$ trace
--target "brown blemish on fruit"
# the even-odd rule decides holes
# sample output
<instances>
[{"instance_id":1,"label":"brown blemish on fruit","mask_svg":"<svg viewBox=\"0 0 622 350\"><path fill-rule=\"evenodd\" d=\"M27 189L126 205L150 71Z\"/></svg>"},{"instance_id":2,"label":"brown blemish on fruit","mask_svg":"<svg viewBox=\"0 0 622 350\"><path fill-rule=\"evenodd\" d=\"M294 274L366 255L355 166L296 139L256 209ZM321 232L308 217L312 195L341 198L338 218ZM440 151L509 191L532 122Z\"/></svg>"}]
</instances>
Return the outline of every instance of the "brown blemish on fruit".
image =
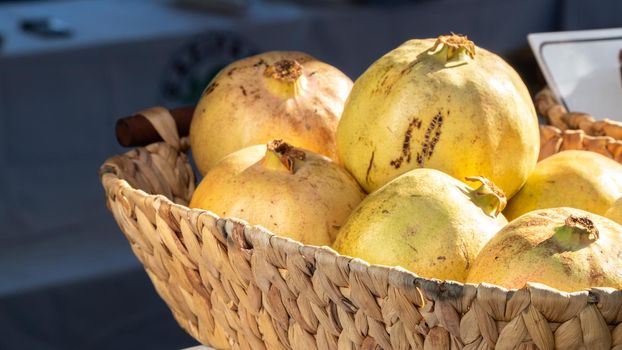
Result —
<instances>
[{"instance_id":1,"label":"brown blemish on fruit","mask_svg":"<svg viewBox=\"0 0 622 350\"><path fill-rule=\"evenodd\" d=\"M445 261L446 259L446 257L444 256L437 256L437 260L441 261Z\"/></svg>"},{"instance_id":2,"label":"brown blemish on fruit","mask_svg":"<svg viewBox=\"0 0 622 350\"><path fill-rule=\"evenodd\" d=\"M589 268L589 276L591 282L593 282L589 284L594 285L598 285L601 283L604 276L603 270L601 264L600 265L597 261L596 262L591 254L587 256Z\"/></svg>"},{"instance_id":3,"label":"brown blemish on fruit","mask_svg":"<svg viewBox=\"0 0 622 350\"><path fill-rule=\"evenodd\" d=\"M410 144L412 136L412 133L415 128L420 129L422 123L420 119L414 117L409 124L405 133L404 139L402 145L402 149L400 157L391 161L390 163L396 170L400 168L404 160L410 163L411 157L411 153Z\"/></svg>"},{"instance_id":4,"label":"brown blemish on fruit","mask_svg":"<svg viewBox=\"0 0 622 350\"><path fill-rule=\"evenodd\" d=\"M266 65L267 66L266 62L262 59L259 60L259 61L254 64L253 63L253 67L258 67L262 65Z\"/></svg>"},{"instance_id":5,"label":"brown blemish on fruit","mask_svg":"<svg viewBox=\"0 0 622 350\"><path fill-rule=\"evenodd\" d=\"M418 253L418 251L416 247L410 243L406 243L406 245L410 248L416 253Z\"/></svg>"},{"instance_id":6,"label":"brown blemish on fruit","mask_svg":"<svg viewBox=\"0 0 622 350\"><path fill-rule=\"evenodd\" d=\"M573 260L565 255L559 253L558 257L559 261L564 272L567 276L572 276L573 268Z\"/></svg>"},{"instance_id":7,"label":"brown blemish on fruit","mask_svg":"<svg viewBox=\"0 0 622 350\"><path fill-rule=\"evenodd\" d=\"M371 92L371 94L377 94L383 92L385 96L388 96L391 92L392 89L401 75L394 73L394 65L391 65L384 68L384 71L380 83L377 84Z\"/></svg>"},{"instance_id":8,"label":"brown blemish on fruit","mask_svg":"<svg viewBox=\"0 0 622 350\"><path fill-rule=\"evenodd\" d=\"M427 128L425 133L421 151L417 153L417 163L419 167L424 167L425 161L430 159L433 154L435 147L438 142L440 138L443 121L443 117L440 112L435 116L434 116Z\"/></svg>"},{"instance_id":9,"label":"brown blemish on fruit","mask_svg":"<svg viewBox=\"0 0 622 350\"><path fill-rule=\"evenodd\" d=\"M373 150L371 155L368 167L366 171L366 175L365 180L368 185L369 183L369 178L370 172L372 168L373 162L375 155L375 150Z\"/></svg>"},{"instance_id":10,"label":"brown blemish on fruit","mask_svg":"<svg viewBox=\"0 0 622 350\"><path fill-rule=\"evenodd\" d=\"M528 227L533 226L543 226L547 224L550 220L546 218L538 216L539 217L530 217L526 220L522 222L519 225L518 223L513 226L524 226Z\"/></svg>"},{"instance_id":11,"label":"brown blemish on fruit","mask_svg":"<svg viewBox=\"0 0 622 350\"><path fill-rule=\"evenodd\" d=\"M465 269L468 271L470 267L470 260L469 253L466 246L464 242L462 242L459 247L465 260Z\"/></svg>"},{"instance_id":12,"label":"brown blemish on fruit","mask_svg":"<svg viewBox=\"0 0 622 350\"><path fill-rule=\"evenodd\" d=\"M422 61L418 58L408 64L399 74L401 76L402 76L411 72L414 67L419 63Z\"/></svg>"},{"instance_id":13,"label":"brown blemish on fruit","mask_svg":"<svg viewBox=\"0 0 622 350\"><path fill-rule=\"evenodd\" d=\"M440 138L443 121L443 117L440 112L433 117L425 132L423 142L421 146L421 151L417 153L416 159L418 167L424 167L425 161L430 159L433 154L436 145ZM400 157L393 160L389 163L396 169L399 169L404 161L410 163L412 154L410 146L412 135L414 128L420 129L422 124L421 120L417 118L413 118L410 123L405 134Z\"/></svg>"},{"instance_id":14,"label":"brown blemish on fruit","mask_svg":"<svg viewBox=\"0 0 622 350\"><path fill-rule=\"evenodd\" d=\"M379 84L376 84L376 85L371 92L372 95L378 94L385 85L387 80L389 76L389 74L385 72L385 74ZM386 90L389 91L390 91L390 87Z\"/></svg>"},{"instance_id":15,"label":"brown blemish on fruit","mask_svg":"<svg viewBox=\"0 0 622 350\"><path fill-rule=\"evenodd\" d=\"M382 86L384 86L388 78L388 74L385 74L384 78L383 79L380 84Z\"/></svg>"},{"instance_id":16,"label":"brown blemish on fruit","mask_svg":"<svg viewBox=\"0 0 622 350\"><path fill-rule=\"evenodd\" d=\"M227 73L227 76L231 77L234 72L239 68L236 67L231 68Z\"/></svg>"},{"instance_id":17,"label":"brown blemish on fruit","mask_svg":"<svg viewBox=\"0 0 622 350\"><path fill-rule=\"evenodd\" d=\"M242 86L240 84L239 88L241 89L243 95L246 96L247 96L247 94L246 89Z\"/></svg>"},{"instance_id":18,"label":"brown blemish on fruit","mask_svg":"<svg viewBox=\"0 0 622 350\"><path fill-rule=\"evenodd\" d=\"M217 82L213 82L208 85L208 86L205 90L203 94L203 96L206 96L212 93L214 90L219 84Z\"/></svg>"}]
</instances>

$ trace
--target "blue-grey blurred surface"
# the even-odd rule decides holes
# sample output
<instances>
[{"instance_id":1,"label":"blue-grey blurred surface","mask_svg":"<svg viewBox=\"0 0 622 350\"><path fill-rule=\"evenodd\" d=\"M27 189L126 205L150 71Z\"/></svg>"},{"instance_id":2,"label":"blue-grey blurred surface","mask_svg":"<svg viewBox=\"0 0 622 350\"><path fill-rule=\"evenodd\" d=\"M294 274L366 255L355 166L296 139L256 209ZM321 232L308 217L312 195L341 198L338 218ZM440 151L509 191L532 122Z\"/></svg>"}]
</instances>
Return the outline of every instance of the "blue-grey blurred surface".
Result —
<instances>
[{"instance_id":1,"label":"blue-grey blurred surface","mask_svg":"<svg viewBox=\"0 0 622 350\"><path fill-rule=\"evenodd\" d=\"M115 142L113 131L115 119L153 105L175 106L193 103L207 81L226 63L249 54L270 50L303 50L341 69L354 80L377 58L411 37L431 37L452 32L467 34L477 44L507 57L516 57L517 69L525 68L525 80L535 80L535 74L524 61L527 33L622 26L622 2L618 0L583 1L579 0L524 0L520 1L468 0L358 1L349 5L346 0L315 6L308 3L247 1L250 5L245 10L213 11L180 6L173 1L123 0L11 1L0 5L0 195L0 349L77 349L138 348L139 340L155 342L149 349L189 347L193 342L179 330L146 278L123 236L107 210L96 170L107 157L124 151ZM24 31L25 24L42 20L51 20L61 32Z\"/></svg>"},{"instance_id":2,"label":"blue-grey blurred surface","mask_svg":"<svg viewBox=\"0 0 622 350\"><path fill-rule=\"evenodd\" d=\"M177 349L189 347L197 343L179 327L178 327L164 303L150 286L148 278L144 271L137 269L128 269L127 271L84 279L3 297L0 301L0 349L26 349L49 350L87 349L94 350L138 349Z\"/></svg>"}]
</instances>

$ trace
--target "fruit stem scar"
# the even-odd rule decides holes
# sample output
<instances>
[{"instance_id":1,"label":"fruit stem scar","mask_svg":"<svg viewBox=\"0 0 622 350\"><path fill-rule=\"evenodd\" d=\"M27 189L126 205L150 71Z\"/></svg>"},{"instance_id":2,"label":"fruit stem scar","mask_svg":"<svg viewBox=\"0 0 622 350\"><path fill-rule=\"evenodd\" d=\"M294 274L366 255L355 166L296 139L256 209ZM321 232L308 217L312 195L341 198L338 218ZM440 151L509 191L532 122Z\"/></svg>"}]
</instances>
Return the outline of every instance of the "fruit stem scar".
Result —
<instances>
[{"instance_id":1,"label":"fruit stem scar","mask_svg":"<svg viewBox=\"0 0 622 350\"><path fill-rule=\"evenodd\" d=\"M294 82L302 73L302 66L298 62L294 60L283 59L278 61L272 65L267 66L264 71L264 75L273 79L289 81Z\"/></svg>"},{"instance_id":2,"label":"fruit stem scar","mask_svg":"<svg viewBox=\"0 0 622 350\"><path fill-rule=\"evenodd\" d=\"M464 180L476 182L480 182L481 186L471 192L472 201L482 209L486 214L497 217L501 213L506 206L507 202L507 199L503 191L491 181L481 176L477 176L473 177L466 177Z\"/></svg>"},{"instance_id":3,"label":"fruit stem scar","mask_svg":"<svg viewBox=\"0 0 622 350\"><path fill-rule=\"evenodd\" d=\"M428 50L432 55L445 62L456 60L464 61L465 55L473 59L475 55L475 46L472 41L468 40L467 36L452 34L450 35L445 35L439 36L433 46Z\"/></svg>"},{"instance_id":4,"label":"fruit stem scar","mask_svg":"<svg viewBox=\"0 0 622 350\"><path fill-rule=\"evenodd\" d=\"M266 80L266 86L273 94L285 98L289 98L297 96L301 88L304 83L303 68L301 64L295 60L283 59L271 65L267 65L263 73L264 77Z\"/></svg>"},{"instance_id":5,"label":"fruit stem scar","mask_svg":"<svg viewBox=\"0 0 622 350\"><path fill-rule=\"evenodd\" d=\"M582 238L584 237L589 241L596 241L599 237L599 233L598 229L594 225L593 221L586 217L578 217L571 214L565 221L565 226L573 229L574 230L578 230Z\"/></svg>"},{"instance_id":6,"label":"fruit stem scar","mask_svg":"<svg viewBox=\"0 0 622 350\"><path fill-rule=\"evenodd\" d=\"M278 139L272 141L267 144L266 161L270 161L276 157L283 167L284 166L290 173L295 174L295 168L296 160L305 160L306 156L305 152L290 145L282 140Z\"/></svg>"}]
</instances>

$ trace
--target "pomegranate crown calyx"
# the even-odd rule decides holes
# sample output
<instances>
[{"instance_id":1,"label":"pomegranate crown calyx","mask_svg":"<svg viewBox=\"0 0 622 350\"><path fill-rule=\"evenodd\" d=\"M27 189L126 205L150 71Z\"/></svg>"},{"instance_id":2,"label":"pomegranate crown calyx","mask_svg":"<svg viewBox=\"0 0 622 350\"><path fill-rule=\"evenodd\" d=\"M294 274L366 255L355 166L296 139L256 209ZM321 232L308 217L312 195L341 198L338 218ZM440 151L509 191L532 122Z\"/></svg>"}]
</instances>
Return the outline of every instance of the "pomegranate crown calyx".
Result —
<instances>
[{"instance_id":1,"label":"pomegranate crown calyx","mask_svg":"<svg viewBox=\"0 0 622 350\"><path fill-rule=\"evenodd\" d=\"M286 59L282 59L267 67L264 71L264 76L278 80L294 82L302 75L302 65L295 60Z\"/></svg>"},{"instance_id":2,"label":"pomegranate crown calyx","mask_svg":"<svg viewBox=\"0 0 622 350\"><path fill-rule=\"evenodd\" d=\"M592 220L585 216L580 217L572 215L569 215L566 219L564 225L565 226L574 230L576 230L580 233L582 238L584 238L588 241L596 241L599 237L599 232Z\"/></svg>"},{"instance_id":3,"label":"pomegranate crown calyx","mask_svg":"<svg viewBox=\"0 0 622 350\"><path fill-rule=\"evenodd\" d=\"M303 75L303 68L301 64L295 60L289 59L282 59L266 67L263 73L267 90L271 93L282 98L287 99L295 97L299 95L305 84L305 79Z\"/></svg>"},{"instance_id":4,"label":"pomegranate crown calyx","mask_svg":"<svg viewBox=\"0 0 622 350\"><path fill-rule=\"evenodd\" d=\"M505 209L507 203L507 199L502 189L497 186L491 181L484 177L480 176L476 176L472 177L466 177L464 180L481 183L481 186L471 192L473 202L481 208L488 215L496 217Z\"/></svg>"},{"instance_id":5,"label":"pomegranate crown calyx","mask_svg":"<svg viewBox=\"0 0 622 350\"><path fill-rule=\"evenodd\" d=\"M306 157L306 153L303 151L294 147L281 139L277 139L272 141L267 144L267 155L274 155L283 166L291 173L295 173L295 165L297 160L303 161Z\"/></svg>"},{"instance_id":6,"label":"pomegranate crown calyx","mask_svg":"<svg viewBox=\"0 0 622 350\"><path fill-rule=\"evenodd\" d=\"M452 34L450 35L442 35L437 38L433 46L429 50L433 55L440 57L446 61L450 61L464 54L473 59L475 55L475 44L464 35Z\"/></svg>"}]
</instances>

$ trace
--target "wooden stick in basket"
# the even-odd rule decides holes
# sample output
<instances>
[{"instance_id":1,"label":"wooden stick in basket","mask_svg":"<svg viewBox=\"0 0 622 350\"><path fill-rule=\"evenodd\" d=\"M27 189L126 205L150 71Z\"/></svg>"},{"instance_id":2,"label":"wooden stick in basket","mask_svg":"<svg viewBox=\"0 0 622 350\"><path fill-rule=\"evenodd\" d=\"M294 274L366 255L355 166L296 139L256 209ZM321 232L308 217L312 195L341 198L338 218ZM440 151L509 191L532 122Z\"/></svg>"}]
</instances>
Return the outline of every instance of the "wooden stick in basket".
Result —
<instances>
[{"instance_id":1,"label":"wooden stick in basket","mask_svg":"<svg viewBox=\"0 0 622 350\"><path fill-rule=\"evenodd\" d=\"M155 142L162 141L161 137L145 117L139 113L119 119L116 124L115 131L117 140L120 145L126 147L133 147L144 146ZM189 133L190 124L194 110L194 106L189 106L169 110L174 119L176 124L178 133L180 137L187 136Z\"/></svg>"}]
</instances>

